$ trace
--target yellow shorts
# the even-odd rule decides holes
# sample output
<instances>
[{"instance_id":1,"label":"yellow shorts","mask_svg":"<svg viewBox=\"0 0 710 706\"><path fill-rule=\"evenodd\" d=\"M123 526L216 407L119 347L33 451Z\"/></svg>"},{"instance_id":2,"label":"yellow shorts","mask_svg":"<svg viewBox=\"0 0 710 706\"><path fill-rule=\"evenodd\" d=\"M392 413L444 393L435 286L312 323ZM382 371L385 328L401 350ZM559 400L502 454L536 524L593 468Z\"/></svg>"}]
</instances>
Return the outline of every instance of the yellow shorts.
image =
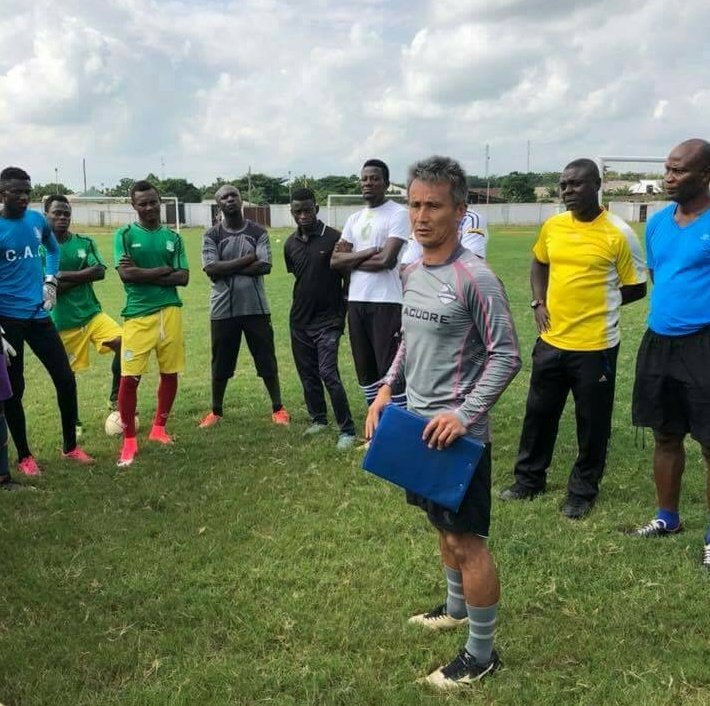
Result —
<instances>
[{"instance_id":1,"label":"yellow shorts","mask_svg":"<svg viewBox=\"0 0 710 706\"><path fill-rule=\"evenodd\" d=\"M60 331L59 334L67 354L72 371L76 372L89 368L89 344L93 345L98 353L103 354L112 352L110 348L106 347L105 342L122 338L122 328L109 316L103 312L99 312L90 319L84 326Z\"/></svg>"},{"instance_id":2,"label":"yellow shorts","mask_svg":"<svg viewBox=\"0 0 710 706\"><path fill-rule=\"evenodd\" d=\"M121 362L121 374L135 376L144 374L147 370L151 351L155 349L159 370L163 373L178 373L184 370L185 359L181 308L172 306L164 308L153 314L141 317L126 319L124 323Z\"/></svg>"}]
</instances>

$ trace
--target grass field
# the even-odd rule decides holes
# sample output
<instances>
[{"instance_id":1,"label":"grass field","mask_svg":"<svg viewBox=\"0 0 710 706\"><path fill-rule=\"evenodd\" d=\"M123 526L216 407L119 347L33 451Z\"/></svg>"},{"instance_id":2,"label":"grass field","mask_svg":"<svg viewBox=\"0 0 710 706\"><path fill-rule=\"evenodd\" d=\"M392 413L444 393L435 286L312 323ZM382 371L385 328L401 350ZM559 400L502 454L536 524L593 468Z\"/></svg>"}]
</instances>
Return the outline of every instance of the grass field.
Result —
<instances>
[{"instance_id":1,"label":"grass field","mask_svg":"<svg viewBox=\"0 0 710 706\"><path fill-rule=\"evenodd\" d=\"M184 292L188 363L169 428L178 438L174 448L141 447L139 461L126 472L116 469L117 442L102 434L111 359L94 357L92 369L79 377L81 417L87 430L82 444L98 461L90 470L59 461L58 414L46 373L30 360L26 401L32 449L47 472L35 482L37 490L0 495L2 590L0 594L0 702L6 706L254 704L545 704L706 705L710 703L708 579L698 567L704 520L704 471L697 448L690 444L683 498L686 533L661 541L637 541L620 533L619 526L648 520L654 508L649 435L643 448L630 423L630 394L635 352L644 326L645 302L624 310L613 440L600 499L591 516L575 524L562 518L558 510L575 450L573 417L566 410L546 495L526 504L494 502L491 547L498 564L503 589L497 644L506 668L474 690L446 697L426 691L414 681L455 654L465 634L427 635L405 624L411 612L436 605L445 593L433 533L420 512L405 505L400 492L359 470L360 452L336 453L336 431L309 440L301 437L308 421L289 349L287 322L291 285L281 258L285 229L271 233L275 266L267 282L276 333L284 400L293 418L290 428L272 426L268 399L245 350L226 397L227 415L219 427L202 432L195 425L209 405L208 283L199 268L199 232L185 232L193 279ZM533 332L527 273L533 230L493 231L489 259L507 287L526 365L499 403L493 416L494 491L510 482L526 394ZM346 345L342 349L342 370L360 429L364 411ZM117 317L123 292L113 271L97 289L107 311ZM139 406L145 434L154 405L155 371L140 384ZM99 248L109 257L110 237L98 235Z\"/></svg>"}]
</instances>

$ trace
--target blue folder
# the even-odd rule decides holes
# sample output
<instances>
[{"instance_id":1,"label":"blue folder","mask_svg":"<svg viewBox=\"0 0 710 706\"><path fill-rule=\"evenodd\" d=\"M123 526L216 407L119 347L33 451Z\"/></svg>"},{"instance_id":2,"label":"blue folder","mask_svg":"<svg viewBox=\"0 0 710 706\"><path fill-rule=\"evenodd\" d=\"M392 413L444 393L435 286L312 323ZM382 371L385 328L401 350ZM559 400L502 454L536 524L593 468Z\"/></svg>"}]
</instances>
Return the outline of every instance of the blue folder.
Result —
<instances>
[{"instance_id":1,"label":"blue folder","mask_svg":"<svg viewBox=\"0 0 710 706\"><path fill-rule=\"evenodd\" d=\"M391 404L384 408L367 452L361 465L364 469L393 483L454 511L458 510L485 447L483 443L466 436L459 438L444 450L430 449L422 439L422 433L429 419Z\"/></svg>"}]
</instances>

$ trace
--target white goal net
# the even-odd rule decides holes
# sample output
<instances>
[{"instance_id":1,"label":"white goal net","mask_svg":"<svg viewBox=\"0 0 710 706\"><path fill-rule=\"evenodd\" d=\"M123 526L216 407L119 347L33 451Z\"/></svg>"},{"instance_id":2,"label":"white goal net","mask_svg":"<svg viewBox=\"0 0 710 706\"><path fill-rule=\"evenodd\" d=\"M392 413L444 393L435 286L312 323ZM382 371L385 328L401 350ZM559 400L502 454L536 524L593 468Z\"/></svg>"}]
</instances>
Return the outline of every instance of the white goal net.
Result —
<instances>
[{"instance_id":1,"label":"white goal net","mask_svg":"<svg viewBox=\"0 0 710 706\"><path fill-rule=\"evenodd\" d=\"M662 181L665 157L629 156L600 156L595 159L599 167L602 182L599 193L600 202L604 193L609 200L609 210L627 221L644 222L656 211L664 207L667 203L663 194Z\"/></svg>"}]
</instances>

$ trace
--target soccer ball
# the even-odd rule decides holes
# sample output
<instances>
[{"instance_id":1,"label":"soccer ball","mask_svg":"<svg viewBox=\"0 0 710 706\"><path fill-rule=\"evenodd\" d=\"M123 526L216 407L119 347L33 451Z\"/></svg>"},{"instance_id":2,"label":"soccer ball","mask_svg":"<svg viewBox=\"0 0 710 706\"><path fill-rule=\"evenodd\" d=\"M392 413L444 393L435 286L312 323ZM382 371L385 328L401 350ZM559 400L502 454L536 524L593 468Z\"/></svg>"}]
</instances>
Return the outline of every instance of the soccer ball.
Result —
<instances>
[{"instance_id":1,"label":"soccer ball","mask_svg":"<svg viewBox=\"0 0 710 706\"><path fill-rule=\"evenodd\" d=\"M109 414L105 421L105 432L107 436L112 437L120 436L123 432L123 425L119 411L115 410ZM135 422L136 432L139 428L139 418L136 414Z\"/></svg>"}]
</instances>

